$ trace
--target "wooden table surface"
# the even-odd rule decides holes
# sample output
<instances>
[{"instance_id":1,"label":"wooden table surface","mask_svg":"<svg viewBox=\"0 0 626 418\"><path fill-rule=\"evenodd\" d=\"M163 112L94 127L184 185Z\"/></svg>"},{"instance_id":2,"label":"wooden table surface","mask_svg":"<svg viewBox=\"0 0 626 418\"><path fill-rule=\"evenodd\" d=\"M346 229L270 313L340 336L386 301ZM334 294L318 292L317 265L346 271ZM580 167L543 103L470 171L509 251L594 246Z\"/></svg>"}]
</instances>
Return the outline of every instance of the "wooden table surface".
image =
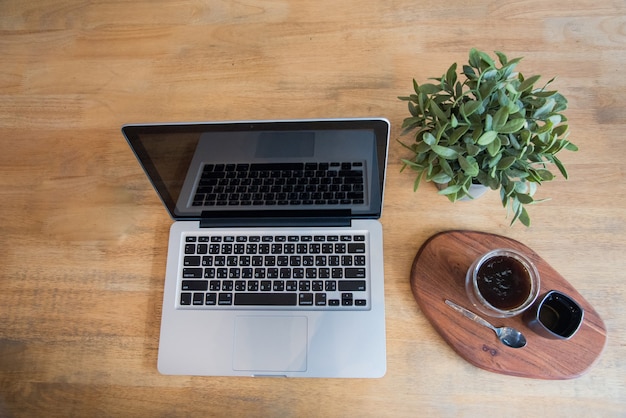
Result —
<instances>
[{"instance_id":1,"label":"wooden table surface","mask_svg":"<svg viewBox=\"0 0 626 418\"><path fill-rule=\"evenodd\" d=\"M626 413L626 256L626 173L623 162L626 155L626 3L622 0L483 1L279 0L171 0L141 1L1 0L0 15L0 416L255 416L554 416L623 417ZM348 117L385 116L392 122L383 224L384 233L388 371L382 379L361 380L219 378L158 375L156 364L169 218L120 133L120 125L129 122ZM532 227L510 226L495 191L473 202L451 204L426 183L414 194L412 174L399 171L405 152L396 142L407 108L397 97L411 92L413 77L421 82L444 73L452 62L464 63L471 47L525 57L518 69L527 75L559 76L554 84L569 100L570 138L581 150L560 154L571 175L541 186L537 196L553 199L529 208ZM408 277L416 251L432 234L451 229L470 229L503 235L520 241L541 255L595 307L608 328L608 343L597 363L587 374L573 380L546 381L500 375L476 368L455 354L426 319L412 296Z\"/></svg>"}]
</instances>

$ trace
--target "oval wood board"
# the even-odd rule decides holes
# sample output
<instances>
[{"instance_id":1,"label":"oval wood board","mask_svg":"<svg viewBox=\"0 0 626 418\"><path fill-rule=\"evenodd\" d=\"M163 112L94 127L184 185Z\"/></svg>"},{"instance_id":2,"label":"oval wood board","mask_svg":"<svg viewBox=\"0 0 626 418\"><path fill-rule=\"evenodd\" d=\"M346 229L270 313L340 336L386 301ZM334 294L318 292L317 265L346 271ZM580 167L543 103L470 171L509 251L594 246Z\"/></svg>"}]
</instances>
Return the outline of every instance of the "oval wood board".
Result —
<instances>
[{"instance_id":1,"label":"oval wood board","mask_svg":"<svg viewBox=\"0 0 626 418\"><path fill-rule=\"evenodd\" d=\"M606 326L594 309L568 282L534 251L517 241L504 237L486 233L467 231L450 231L433 235L419 250L414 260L411 272L411 285L413 294L422 311L448 344L462 357L475 366L489 371L510 375L541 379L568 379L580 376L592 366L603 351L606 341ZM528 328L519 316L511 318L496 318L484 317L496 326L511 326L523 332L527 339L527 345L520 349L509 348L498 341L493 331L468 319L445 304L445 299L449 299L479 314L473 307L465 293L464 283L466 272L475 258L495 248L511 248L521 251L534 262L540 274L540 296L550 290L558 290L570 296L582 306L585 312L582 326L570 340L553 340L541 337Z\"/></svg>"}]
</instances>

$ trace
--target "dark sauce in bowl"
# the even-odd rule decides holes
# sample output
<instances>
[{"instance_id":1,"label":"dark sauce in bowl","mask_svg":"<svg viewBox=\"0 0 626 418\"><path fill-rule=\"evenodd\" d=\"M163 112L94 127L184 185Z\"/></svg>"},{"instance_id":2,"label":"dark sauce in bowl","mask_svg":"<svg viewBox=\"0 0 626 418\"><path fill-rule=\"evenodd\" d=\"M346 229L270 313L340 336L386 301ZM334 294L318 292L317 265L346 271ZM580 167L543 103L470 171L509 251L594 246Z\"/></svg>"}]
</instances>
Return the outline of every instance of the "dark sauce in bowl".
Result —
<instances>
[{"instance_id":1,"label":"dark sauce in bowl","mask_svg":"<svg viewBox=\"0 0 626 418\"><path fill-rule=\"evenodd\" d=\"M512 310L522 305L528 298L532 289L531 277L525 266L519 261L514 258L506 256L498 255L484 261L477 273L477 279L476 283L480 293L485 300L494 307L501 310Z\"/></svg>"}]
</instances>

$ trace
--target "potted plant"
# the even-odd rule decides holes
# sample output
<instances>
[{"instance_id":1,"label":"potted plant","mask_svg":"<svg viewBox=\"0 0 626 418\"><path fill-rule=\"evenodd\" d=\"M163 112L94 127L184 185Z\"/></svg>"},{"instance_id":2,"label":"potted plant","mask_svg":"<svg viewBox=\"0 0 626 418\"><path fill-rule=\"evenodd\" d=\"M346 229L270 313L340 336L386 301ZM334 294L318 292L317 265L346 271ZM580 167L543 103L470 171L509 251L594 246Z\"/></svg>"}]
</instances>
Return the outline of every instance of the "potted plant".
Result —
<instances>
[{"instance_id":1,"label":"potted plant","mask_svg":"<svg viewBox=\"0 0 626 418\"><path fill-rule=\"evenodd\" d=\"M403 159L403 171L407 166L417 172L414 187L416 191L423 178L436 183L440 189L439 193L448 197L452 201L475 197L469 187L479 185L495 190L499 189L503 206L513 215L511 225L517 220L529 227L530 221L525 205L540 202L533 198L538 185L555 177L549 167L555 165L566 180L569 176L563 164L555 155L563 149L576 151L577 147L567 140L568 130L567 120L563 113L567 106L566 98L554 90L547 89L554 78L540 87L534 87L541 76L525 77L514 69L522 58L508 59L502 52L496 52L498 64L488 54L473 48L469 54L469 64L463 66L461 77L457 77L457 63L452 64L446 73L432 83L419 84L413 79L414 94L399 99L407 102L410 115L403 122L403 135L413 133L414 143L402 144L413 153L410 158Z\"/></svg>"}]
</instances>

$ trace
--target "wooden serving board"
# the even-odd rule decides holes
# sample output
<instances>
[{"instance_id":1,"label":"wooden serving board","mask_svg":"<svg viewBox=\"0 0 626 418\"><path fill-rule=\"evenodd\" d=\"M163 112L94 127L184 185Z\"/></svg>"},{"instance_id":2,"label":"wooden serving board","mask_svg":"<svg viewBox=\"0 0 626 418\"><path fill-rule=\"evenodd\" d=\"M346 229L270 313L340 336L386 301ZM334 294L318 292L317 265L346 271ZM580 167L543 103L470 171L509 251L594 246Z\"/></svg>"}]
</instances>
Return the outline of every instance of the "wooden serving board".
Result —
<instances>
[{"instance_id":1,"label":"wooden serving board","mask_svg":"<svg viewBox=\"0 0 626 418\"><path fill-rule=\"evenodd\" d=\"M414 260L411 273L411 287L415 298L427 318L450 346L462 357L479 368L498 373L540 379L568 379L577 377L588 371L603 351L606 341L606 328L603 321L592 307L568 282L534 251L517 241L504 237L486 233L467 231L450 231L434 235L421 247ZM510 248L523 252L536 266L540 275L540 297L549 290L557 290L569 295L584 308L584 319L579 331L569 340L552 340L540 336L527 327L521 316L510 318L492 318L481 315L496 326L511 326L523 332L527 340L527 345L520 349L509 348L498 341L493 331L468 319L445 304L446 298L479 314L472 306L465 292L464 282L467 270L477 257L495 248Z\"/></svg>"}]
</instances>

